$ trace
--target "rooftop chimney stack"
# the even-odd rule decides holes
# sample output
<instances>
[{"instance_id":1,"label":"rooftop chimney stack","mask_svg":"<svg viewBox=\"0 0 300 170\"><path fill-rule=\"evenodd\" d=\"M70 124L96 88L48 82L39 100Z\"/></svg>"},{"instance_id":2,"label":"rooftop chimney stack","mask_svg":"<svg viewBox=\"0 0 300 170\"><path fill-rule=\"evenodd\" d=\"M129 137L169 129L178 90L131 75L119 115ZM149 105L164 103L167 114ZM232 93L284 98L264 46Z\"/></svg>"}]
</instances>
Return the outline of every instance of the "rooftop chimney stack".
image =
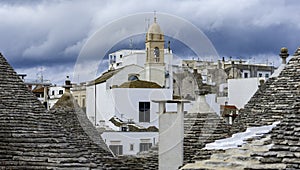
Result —
<instances>
[{"instance_id":1,"label":"rooftop chimney stack","mask_svg":"<svg viewBox=\"0 0 300 170\"><path fill-rule=\"evenodd\" d=\"M65 86L62 86L65 88L65 92L71 93L70 92L70 88L72 87L71 82L68 75L67 77L66 75Z\"/></svg>"},{"instance_id":2,"label":"rooftop chimney stack","mask_svg":"<svg viewBox=\"0 0 300 170\"><path fill-rule=\"evenodd\" d=\"M156 100L152 101L159 104L159 170L170 170L176 169L183 165L183 149L184 127L184 103L189 103L189 101L183 100ZM177 112L167 112L166 107L167 103L172 103L177 105Z\"/></svg>"},{"instance_id":3,"label":"rooftop chimney stack","mask_svg":"<svg viewBox=\"0 0 300 170\"><path fill-rule=\"evenodd\" d=\"M288 49L286 47L282 47L284 48L281 48L281 53L279 54L282 59L282 64L286 64L286 58L290 55L288 53Z\"/></svg>"}]
</instances>

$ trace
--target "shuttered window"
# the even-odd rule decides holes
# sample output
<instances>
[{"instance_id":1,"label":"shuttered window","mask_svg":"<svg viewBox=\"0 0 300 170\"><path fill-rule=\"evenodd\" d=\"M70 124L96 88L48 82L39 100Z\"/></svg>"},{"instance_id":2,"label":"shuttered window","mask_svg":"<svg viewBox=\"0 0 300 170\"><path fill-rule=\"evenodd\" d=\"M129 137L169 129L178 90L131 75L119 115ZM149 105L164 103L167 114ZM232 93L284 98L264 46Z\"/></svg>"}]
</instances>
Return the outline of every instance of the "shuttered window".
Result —
<instances>
[{"instance_id":1,"label":"shuttered window","mask_svg":"<svg viewBox=\"0 0 300 170\"><path fill-rule=\"evenodd\" d=\"M150 122L150 102L139 102L139 122Z\"/></svg>"},{"instance_id":2,"label":"shuttered window","mask_svg":"<svg viewBox=\"0 0 300 170\"><path fill-rule=\"evenodd\" d=\"M140 152L145 151L147 151L151 148L152 144L153 143L140 143Z\"/></svg>"},{"instance_id":3,"label":"shuttered window","mask_svg":"<svg viewBox=\"0 0 300 170\"><path fill-rule=\"evenodd\" d=\"M109 145L109 147L114 154L117 155L123 155L123 146L121 145Z\"/></svg>"}]
</instances>

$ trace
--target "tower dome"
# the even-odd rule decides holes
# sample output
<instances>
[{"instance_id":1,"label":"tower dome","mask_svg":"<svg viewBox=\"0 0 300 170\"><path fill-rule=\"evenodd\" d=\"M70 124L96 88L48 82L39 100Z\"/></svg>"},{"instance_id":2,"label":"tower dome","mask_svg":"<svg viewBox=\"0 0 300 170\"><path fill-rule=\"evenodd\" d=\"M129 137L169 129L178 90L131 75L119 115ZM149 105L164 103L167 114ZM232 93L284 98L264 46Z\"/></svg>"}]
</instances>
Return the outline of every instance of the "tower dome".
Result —
<instances>
[{"instance_id":1,"label":"tower dome","mask_svg":"<svg viewBox=\"0 0 300 170\"><path fill-rule=\"evenodd\" d=\"M147 32L146 39L146 41L152 41L150 40L154 41L152 40L157 41L164 41L164 35L159 25L156 21L156 17L155 16L153 24L151 24Z\"/></svg>"},{"instance_id":2,"label":"tower dome","mask_svg":"<svg viewBox=\"0 0 300 170\"><path fill-rule=\"evenodd\" d=\"M160 27L159 24L157 24L156 20L149 28L147 32L149 35L149 33L156 34L163 34L163 32L162 32Z\"/></svg>"}]
</instances>

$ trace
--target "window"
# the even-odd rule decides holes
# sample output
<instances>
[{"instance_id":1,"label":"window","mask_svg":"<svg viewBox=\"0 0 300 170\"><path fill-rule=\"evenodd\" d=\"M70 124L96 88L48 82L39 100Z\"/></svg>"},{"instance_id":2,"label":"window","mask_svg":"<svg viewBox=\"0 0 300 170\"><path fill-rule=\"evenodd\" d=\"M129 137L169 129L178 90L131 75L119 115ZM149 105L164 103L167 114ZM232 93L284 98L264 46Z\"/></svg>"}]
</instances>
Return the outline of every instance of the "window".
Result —
<instances>
[{"instance_id":1,"label":"window","mask_svg":"<svg viewBox=\"0 0 300 170\"><path fill-rule=\"evenodd\" d=\"M113 58L111 54L109 57L109 61L111 65L113 62Z\"/></svg>"},{"instance_id":2,"label":"window","mask_svg":"<svg viewBox=\"0 0 300 170\"><path fill-rule=\"evenodd\" d=\"M120 58L122 58L123 57L121 53Z\"/></svg>"},{"instance_id":3,"label":"window","mask_svg":"<svg viewBox=\"0 0 300 170\"><path fill-rule=\"evenodd\" d=\"M150 102L139 102L139 122L150 122Z\"/></svg>"},{"instance_id":4,"label":"window","mask_svg":"<svg viewBox=\"0 0 300 170\"><path fill-rule=\"evenodd\" d=\"M129 131L126 129L129 129L125 126L122 126L121 129L122 133L123 132Z\"/></svg>"},{"instance_id":5,"label":"window","mask_svg":"<svg viewBox=\"0 0 300 170\"><path fill-rule=\"evenodd\" d=\"M117 155L123 155L123 145L109 145L109 147L114 154Z\"/></svg>"},{"instance_id":6,"label":"window","mask_svg":"<svg viewBox=\"0 0 300 170\"><path fill-rule=\"evenodd\" d=\"M128 81L133 81L138 80L138 77L135 75L131 75L128 77Z\"/></svg>"},{"instance_id":7,"label":"window","mask_svg":"<svg viewBox=\"0 0 300 170\"><path fill-rule=\"evenodd\" d=\"M59 94L63 94L63 90L59 90Z\"/></svg>"},{"instance_id":8,"label":"window","mask_svg":"<svg viewBox=\"0 0 300 170\"><path fill-rule=\"evenodd\" d=\"M259 73L259 77L262 77L262 73Z\"/></svg>"},{"instance_id":9,"label":"window","mask_svg":"<svg viewBox=\"0 0 300 170\"><path fill-rule=\"evenodd\" d=\"M53 89L52 94L53 95L55 95L55 91Z\"/></svg>"},{"instance_id":10,"label":"window","mask_svg":"<svg viewBox=\"0 0 300 170\"><path fill-rule=\"evenodd\" d=\"M140 152L145 151L147 151L151 148L152 144L153 143L140 143Z\"/></svg>"},{"instance_id":11,"label":"window","mask_svg":"<svg viewBox=\"0 0 300 170\"><path fill-rule=\"evenodd\" d=\"M82 101L82 107L85 107L85 98L83 98Z\"/></svg>"},{"instance_id":12,"label":"window","mask_svg":"<svg viewBox=\"0 0 300 170\"><path fill-rule=\"evenodd\" d=\"M130 144L130 151L133 151L134 149L134 144Z\"/></svg>"},{"instance_id":13,"label":"window","mask_svg":"<svg viewBox=\"0 0 300 170\"><path fill-rule=\"evenodd\" d=\"M244 78L248 78L248 73L244 73Z\"/></svg>"},{"instance_id":14,"label":"window","mask_svg":"<svg viewBox=\"0 0 300 170\"><path fill-rule=\"evenodd\" d=\"M265 74L265 77L268 78L269 78L269 74Z\"/></svg>"},{"instance_id":15,"label":"window","mask_svg":"<svg viewBox=\"0 0 300 170\"><path fill-rule=\"evenodd\" d=\"M155 46L154 51L155 62L159 62L160 58L159 60L160 54L160 52L158 47L156 47Z\"/></svg>"}]
</instances>

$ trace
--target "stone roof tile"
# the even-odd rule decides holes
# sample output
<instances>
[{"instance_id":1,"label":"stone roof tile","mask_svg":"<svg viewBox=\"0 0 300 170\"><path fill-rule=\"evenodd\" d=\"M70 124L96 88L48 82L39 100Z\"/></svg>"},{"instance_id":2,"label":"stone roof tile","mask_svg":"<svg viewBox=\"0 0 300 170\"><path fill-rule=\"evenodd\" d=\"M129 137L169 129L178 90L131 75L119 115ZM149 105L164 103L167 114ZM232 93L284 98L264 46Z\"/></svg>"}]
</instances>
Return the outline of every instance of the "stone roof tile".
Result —
<instances>
[{"instance_id":1,"label":"stone roof tile","mask_svg":"<svg viewBox=\"0 0 300 170\"><path fill-rule=\"evenodd\" d=\"M23 82L8 63L4 57L0 54L0 125L0 169L70 169L74 170L95 169L134 169L138 170L147 169L157 169L155 165L147 164L157 160L157 158L153 159L148 156L138 157L114 157L106 146L98 133L88 120L86 116L74 100L71 94L65 93L51 111L47 112L42 104L36 98L33 93L29 91Z\"/></svg>"},{"instance_id":2,"label":"stone roof tile","mask_svg":"<svg viewBox=\"0 0 300 170\"><path fill-rule=\"evenodd\" d=\"M214 153L208 160L199 161L195 163L187 165L181 169L218 169L222 166L222 169L243 169L247 170L270 169L300 169L300 143L299 139L300 135L300 96L300 92L299 88L300 84L300 78L299 74L300 64L300 56L294 56L289 62L277 78L272 78L262 87L259 90L250 101L238 119L235 123L242 123L243 126L235 125L233 131L241 131L250 126L259 126L269 124L279 120L281 122L275 126L270 132L257 139L248 139L246 144L238 148L228 149L221 153L219 152Z\"/></svg>"},{"instance_id":3,"label":"stone roof tile","mask_svg":"<svg viewBox=\"0 0 300 170\"><path fill-rule=\"evenodd\" d=\"M1 124L0 133L0 141L1 145L0 150L0 168L17 169L30 169L65 168L74 169L78 168L85 169L94 168L98 165L94 163L87 157L90 153L78 143L72 140L70 136L58 122L55 116L47 112L41 104L31 92L29 92L23 81L19 78L15 72L2 55L0 55L0 101L1 105L0 110L0 120Z\"/></svg>"},{"instance_id":4,"label":"stone roof tile","mask_svg":"<svg viewBox=\"0 0 300 170\"><path fill-rule=\"evenodd\" d=\"M247 127L252 126L256 126L267 125L271 124L276 121L281 120L285 114L290 112L293 108L296 99L299 95L299 90L300 74L299 70L300 66L300 56L294 56L285 67L279 75L280 76L271 78L263 85L259 89L245 106L245 108L240 110L240 115L236 118L232 127L231 133L235 133L240 131L244 131Z\"/></svg>"}]
</instances>

